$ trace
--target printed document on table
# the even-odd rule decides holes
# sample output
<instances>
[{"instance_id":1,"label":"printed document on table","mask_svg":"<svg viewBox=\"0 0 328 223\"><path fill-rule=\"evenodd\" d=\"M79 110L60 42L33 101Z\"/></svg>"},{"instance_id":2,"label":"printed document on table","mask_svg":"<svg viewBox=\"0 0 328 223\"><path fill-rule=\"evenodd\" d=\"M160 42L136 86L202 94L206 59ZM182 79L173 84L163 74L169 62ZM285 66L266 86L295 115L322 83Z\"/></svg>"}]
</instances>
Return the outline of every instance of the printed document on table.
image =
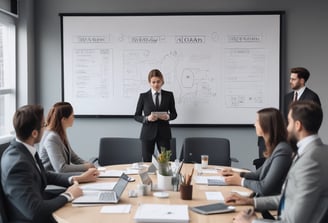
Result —
<instances>
[{"instance_id":1,"label":"printed document on table","mask_svg":"<svg viewBox=\"0 0 328 223\"><path fill-rule=\"evenodd\" d=\"M224 198L221 192L205 192L206 196L206 199L209 200L213 200L224 201Z\"/></svg>"},{"instance_id":2,"label":"printed document on table","mask_svg":"<svg viewBox=\"0 0 328 223\"><path fill-rule=\"evenodd\" d=\"M130 213L131 205L132 204L127 204L129 205L117 205L107 206L103 206L100 211L100 213Z\"/></svg>"},{"instance_id":3,"label":"printed document on table","mask_svg":"<svg viewBox=\"0 0 328 223\"><path fill-rule=\"evenodd\" d=\"M115 186L116 182L99 182L97 183L91 183L85 184L81 184L80 187L83 191L98 191L113 190L114 186Z\"/></svg>"}]
</instances>

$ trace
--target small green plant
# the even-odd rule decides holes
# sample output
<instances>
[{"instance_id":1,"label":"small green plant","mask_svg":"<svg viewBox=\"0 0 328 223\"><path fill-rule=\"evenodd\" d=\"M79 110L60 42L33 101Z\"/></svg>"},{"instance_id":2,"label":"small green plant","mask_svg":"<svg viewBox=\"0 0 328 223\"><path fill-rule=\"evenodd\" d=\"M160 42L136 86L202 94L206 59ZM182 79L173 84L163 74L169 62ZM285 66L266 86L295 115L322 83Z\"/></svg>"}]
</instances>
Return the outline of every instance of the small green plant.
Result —
<instances>
[{"instance_id":1,"label":"small green plant","mask_svg":"<svg viewBox=\"0 0 328 223\"><path fill-rule=\"evenodd\" d=\"M158 157L158 159L157 157L159 163L166 163L170 161L170 158L172 154L171 150L166 150L166 148L165 147L161 147L161 152Z\"/></svg>"},{"instance_id":2,"label":"small green plant","mask_svg":"<svg viewBox=\"0 0 328 223\"><path fill-rule=\"evenodd\" d=\"M172 170L170 164L170 158L172 154L171 150L166 150L166 148L162 147L161 146L161 151L157 158L157 159L159 163L159 174L163 175L164 176L172 176Z\"/></svg>"}]
</instances>

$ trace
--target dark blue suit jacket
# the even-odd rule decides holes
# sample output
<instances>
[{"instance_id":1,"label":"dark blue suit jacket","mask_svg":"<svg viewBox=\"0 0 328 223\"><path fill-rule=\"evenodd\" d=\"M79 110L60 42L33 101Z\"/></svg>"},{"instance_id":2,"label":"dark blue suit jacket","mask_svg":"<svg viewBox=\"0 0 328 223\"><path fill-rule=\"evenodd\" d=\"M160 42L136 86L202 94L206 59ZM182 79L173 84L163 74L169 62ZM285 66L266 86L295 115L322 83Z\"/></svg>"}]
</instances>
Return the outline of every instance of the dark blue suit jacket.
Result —
<instances>
[{"instance_id":1,"label":"dark blue suit jacket","mask_svg":"<svg viewBox=\"0 0 328 223\"><path fill-rule=\"evenodd\" d=\"M161 102L158 110L156 108L152 96L151 90L140 94L136 109L135 115L134 117L136 121L143 123L141 132L140 137L141 140L155 140L156 136L162 139L171 139L171 132L169 124L169 120L174 120L177 116L174 97L172 92L161 90ZM160 120L153 122L148 122L146 117L150 115L153 111L161 111L168 112L170 118L168 121Z\"/></svg>"},{"instance_id":2,"label":"dark blue suit jacket","mask_svg":"<svg viewBox=\"0 0 328 223\"><path fill-rule=\"evenodd\" d=\"M43 167L39 169L32 155L24 145L14 140L11 144L5 151L2 156L1 163L1 182L6 199L4 201L8 211L7 215L9 222L31 222L35 223L56 222L52 215L52 213L67 203L67 199L63 196L58 196L52 199L46 200L45 197L46 193L44 188L49 184L57 185L66 187L70 185L68 180L69 174L58 174L50 172L46 172Z\"/></svg>"},{"instance_id":3,"label":"dark blue suit jacket","mask_svg":"<svg viewBox=\"0 0 328 223\"><path fill-rule=\"evenodd\" d=\"M319 97L315 92L310 89L306 87L304 91L299 99L300 100L308 100L313 101L317 103L321 106L321 103ZM289 109L289 106L293 100L294 95L294 91L291 92L285 95L284 102L284 116L286 119L287 120L288 113Z\"/></svg>"}]
</instances>

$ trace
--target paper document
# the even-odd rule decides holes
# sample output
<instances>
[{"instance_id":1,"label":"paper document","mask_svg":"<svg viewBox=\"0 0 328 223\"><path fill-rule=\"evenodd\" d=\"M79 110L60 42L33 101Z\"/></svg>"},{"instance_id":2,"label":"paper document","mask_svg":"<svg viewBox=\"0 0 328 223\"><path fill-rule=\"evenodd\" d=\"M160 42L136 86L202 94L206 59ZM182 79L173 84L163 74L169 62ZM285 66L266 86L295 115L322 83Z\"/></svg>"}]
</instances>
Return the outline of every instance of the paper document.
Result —
<instances>
[{"instance_id":1,"label":"paper document","mask_svg":"<svg viewBox=\"0 0 328 223\"><path fill-rule=\"evenodd\" d=\"M128 175L135 175L139 173L139 170L135 169L130 169L126 170L109 170L100 172L99 175L100 178L118 178L124 173Z\"/></svg>"},{"instance_id":2,"label":"paper document","mask_svg":"<svg viewBox=\"0 0 328 223\"><path fill-rule=\"evenodd\" d=\"M197 172L200 174L218 174L218 170L213 168L207 168L205 169L199 169Z\"/></svg>"},{"instance_id":3,"label":"paper document","mask_svg":"<svg viewBox=\"0 0 328 223\"><path fill-rule=\"evenodd\" d=\"M98 182L100 183L95 183L81 184L80 187L83 191L83 192L86 191L98 191L109 190L113 190L114 186L115 186L116 182Z\"/></svg>"},{"instance_id":4,"label":"paper document","mask_svg":"<svg viewBox=\"0 0 328 223\"><path fill-rule=\"evenodd\" d=\"M206 196L206 199L209 200L215 200L224 201L224 198L221 192L205 192Z\"/></svg>"},{"instance_id":5,"label":"paper document","mask_svg":"<svg viewBox=\"0 0 328 223\"><path fill-rule=\"evenodd\" d=\"M117 205L107 206L103 206L100 211L100 213L130 213L131 206L130 204L128 205Z\"/></svg>"}]
</instances>

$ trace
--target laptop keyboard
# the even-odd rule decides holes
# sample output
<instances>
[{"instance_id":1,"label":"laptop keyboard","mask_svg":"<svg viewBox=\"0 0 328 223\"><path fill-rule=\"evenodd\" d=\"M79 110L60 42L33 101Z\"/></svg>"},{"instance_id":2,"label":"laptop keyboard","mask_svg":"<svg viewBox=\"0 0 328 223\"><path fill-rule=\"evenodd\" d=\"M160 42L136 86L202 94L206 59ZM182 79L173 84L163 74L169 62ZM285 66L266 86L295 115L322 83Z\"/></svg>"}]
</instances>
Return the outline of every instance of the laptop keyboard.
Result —
<instances>
[{"instance_id":1,"label":"laptop keyboard","mask_svg":"<svg viewBox=\"0 0 328 223\"><path fill-rule=\"evenodd\" d=\"M114 201L116 200L116 196L114 191L103 191L105 192L100 192L98 196L100 197L98 197L100 201Z\"/></svg>"}]
</instances>

